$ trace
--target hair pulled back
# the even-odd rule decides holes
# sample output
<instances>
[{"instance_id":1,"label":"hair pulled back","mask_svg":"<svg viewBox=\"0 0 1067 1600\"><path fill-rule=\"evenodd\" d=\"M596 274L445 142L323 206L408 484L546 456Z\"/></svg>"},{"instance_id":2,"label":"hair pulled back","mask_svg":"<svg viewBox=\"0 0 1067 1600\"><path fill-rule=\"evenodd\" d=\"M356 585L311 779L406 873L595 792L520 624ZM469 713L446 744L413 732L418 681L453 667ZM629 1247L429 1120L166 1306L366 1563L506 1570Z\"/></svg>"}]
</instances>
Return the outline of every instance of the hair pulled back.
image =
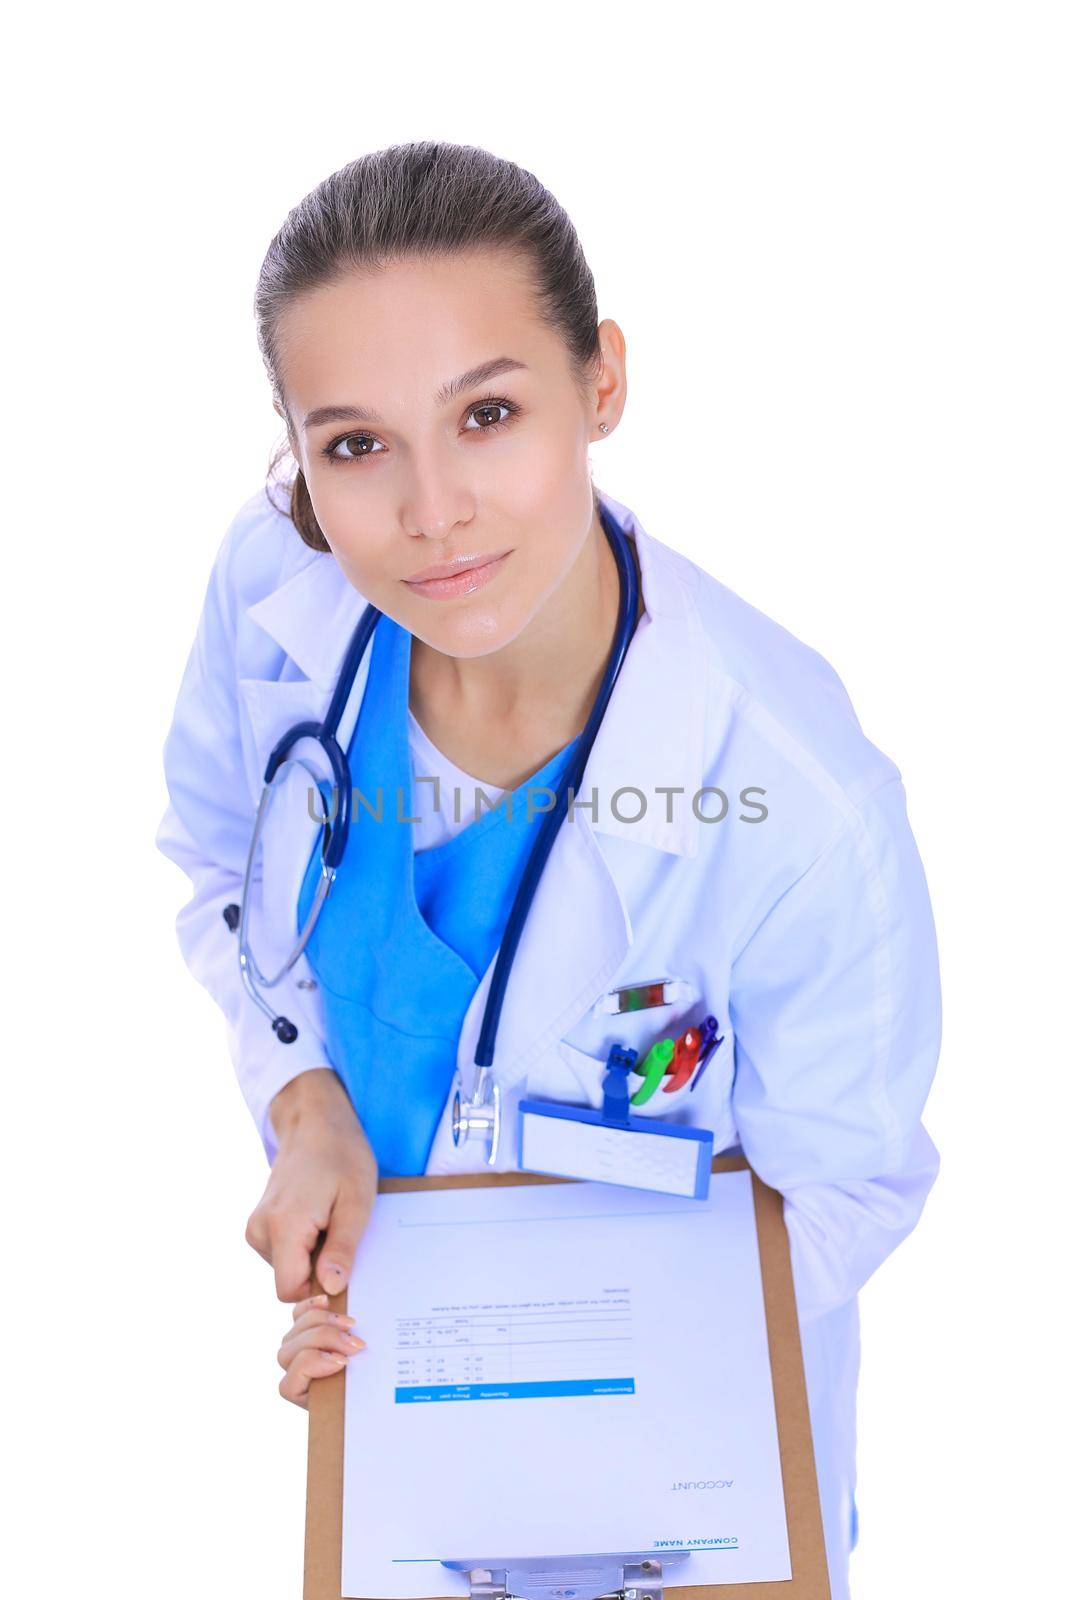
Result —
<instances>
[{"instance_id":1,"label":"hair pulled back","mask_svg":"<svg viewBox=\"0 0 1067 1600\"><path fill-rule=\"evenodd\" d=\"M477 248L514 250L527 265L542 318L564 340L575 382L584 387L599 367L598 316L594 281L572 223L559 203L530 171L475 146L425 140L393 145L362 156L327 177L291 210L266 250L253 299L257 339L276 402L291 425L282 383L278 329L283 311L307 292L339 280L350 270L375 270L393 261L446 256ZM286 482L287 504L277 507L291 517L305 544L320 552L329 548L316 519L301 468ZM289 450L288 438L273 453L268 470L268 487Z\"/></svg>"}]
</instances>

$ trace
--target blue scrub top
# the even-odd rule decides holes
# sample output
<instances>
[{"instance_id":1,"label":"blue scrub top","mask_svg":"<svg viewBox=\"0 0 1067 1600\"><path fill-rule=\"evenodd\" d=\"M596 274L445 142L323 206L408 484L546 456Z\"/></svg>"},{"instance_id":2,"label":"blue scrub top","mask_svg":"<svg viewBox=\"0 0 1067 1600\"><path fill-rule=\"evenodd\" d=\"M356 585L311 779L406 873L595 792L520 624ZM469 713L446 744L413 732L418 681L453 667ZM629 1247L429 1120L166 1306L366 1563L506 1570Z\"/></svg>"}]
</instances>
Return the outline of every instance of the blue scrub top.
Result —
<instances>
[{"instance_id":1,"label":"blue scrub top","mask_svg":"<svg viewBox=\"0 0 1067 1600\"><path fill-rule=\"evenodd\" d=\"M574 739L513 792L489 809L440 846L414 854L412 826L413 785L408 730L411 634L383 614L376 626L365 692L348 752L353 784L352 818L343 861L305 951L320 988L330 1061L344 1083L384 1175L422 1175L452 1084L461 1025L477 988L497 949L542 814L527 805L544 806L547 796L529 796L535 788L555 789L578 741ZM310 857L298 900L301 926L310 907L320 869L318 845ZM432 806L433 788L420 784L413 803Z\"/></svg>"}]
</instances>

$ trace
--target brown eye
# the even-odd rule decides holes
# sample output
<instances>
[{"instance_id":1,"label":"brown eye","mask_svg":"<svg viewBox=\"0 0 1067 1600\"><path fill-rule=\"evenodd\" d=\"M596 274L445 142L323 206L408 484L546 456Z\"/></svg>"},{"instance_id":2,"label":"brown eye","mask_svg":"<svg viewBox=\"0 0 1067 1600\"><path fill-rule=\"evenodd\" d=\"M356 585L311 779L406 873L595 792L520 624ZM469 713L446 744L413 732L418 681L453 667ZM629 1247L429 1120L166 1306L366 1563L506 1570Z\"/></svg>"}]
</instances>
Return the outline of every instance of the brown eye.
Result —
<instances>
[{"instance_id":1,"label":"brown eye","mask_svg":"<svg viewBox=\"0 0 1067 1600\"><path fill-rule=\"evenodd\" d=\"M346 460L351 459L358 459L376 452L372 448L376 441L370 436L360 433L355 433L334 441L327 447L325 454L336 459ZM348 448L355 444L357 448ZM347 447L341 450L341 446Z\"/></svg>"},{"instance_id":2,"label":"brown eye","mask_svg":"<svg viewBox=\"0 0 1067 1600\"><path fill-rule=\"evenodd\" d=\"M463 430L485 432L504 427L518 415L519 407L502 398L500 399L487 399L472 407L468 415L474 426Z\"/></svg>"}]
</instances>

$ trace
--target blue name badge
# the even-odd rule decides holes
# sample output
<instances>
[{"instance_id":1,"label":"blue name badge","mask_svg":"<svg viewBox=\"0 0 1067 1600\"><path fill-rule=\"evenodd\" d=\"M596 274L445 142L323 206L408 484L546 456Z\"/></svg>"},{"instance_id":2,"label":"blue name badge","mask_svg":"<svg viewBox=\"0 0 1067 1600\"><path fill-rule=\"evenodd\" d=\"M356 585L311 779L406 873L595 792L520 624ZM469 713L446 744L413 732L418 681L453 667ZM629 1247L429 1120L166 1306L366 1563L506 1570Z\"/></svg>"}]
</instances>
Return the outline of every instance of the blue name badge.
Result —
<instances>
[{"instance_id":1,"label":"blue name badge","mask_svg":"<svg viewBox=\"0 0 1067 1600\"><path fill-rule=\"evenodd\" d=\"M637 1052L613 1045L606 1067L603 1108L598 1110L531 1098L519 1101L518 1166L520 1170L612 1184L699 1199L708 1199L714 1138L712 1130L672 1124L630 1113L628 1081Z\"/></svg>"}]
</instances>

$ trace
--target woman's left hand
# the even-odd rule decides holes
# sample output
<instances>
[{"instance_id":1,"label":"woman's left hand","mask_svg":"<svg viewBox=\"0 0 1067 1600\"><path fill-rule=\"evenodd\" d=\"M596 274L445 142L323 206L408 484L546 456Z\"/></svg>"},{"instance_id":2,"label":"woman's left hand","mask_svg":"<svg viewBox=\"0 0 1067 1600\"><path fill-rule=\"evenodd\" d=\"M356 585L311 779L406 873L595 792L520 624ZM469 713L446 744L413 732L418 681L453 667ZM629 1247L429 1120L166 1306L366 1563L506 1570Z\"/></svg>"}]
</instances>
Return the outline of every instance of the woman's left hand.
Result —
<instances>
[{"instance_id":1,"label":"woman's left hand","mask_svg":"<svg viewBox=\"0 0 1067 1600\"><path fill-rule=\"evenodd\" d=\"M292 1326L284 1337L277 1353L279 1364L286 1370L278 1388L282 1397L303 1408L307 1407L310 1384L313 1379L337 1374L343 1368L349 1355L365 1348L365 1341L353 1333L354 1319L346 1314L330 1312L326 1294L303 1299L294 1306Z\"/></svg>"}]
</instances>

